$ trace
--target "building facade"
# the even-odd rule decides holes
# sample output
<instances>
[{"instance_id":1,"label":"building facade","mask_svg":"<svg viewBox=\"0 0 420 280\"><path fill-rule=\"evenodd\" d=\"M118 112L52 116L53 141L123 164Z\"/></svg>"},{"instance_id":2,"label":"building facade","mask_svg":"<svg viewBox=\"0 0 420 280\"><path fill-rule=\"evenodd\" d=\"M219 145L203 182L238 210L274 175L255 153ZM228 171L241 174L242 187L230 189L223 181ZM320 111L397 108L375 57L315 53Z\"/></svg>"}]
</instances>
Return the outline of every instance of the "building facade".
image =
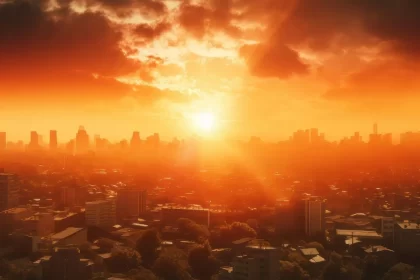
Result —
<instances>
[{"instance_id":1,"label":"building facade","mask_svg":"<svg viewBox=\"0 0 420 280\"><path fill-rule=\"evenodd\" d=\"M128 218L137 217L146 211L147 191L145 190L126 189L118 190L116 203L117 209L117 215L118 219L123 219Z\"/></svg>"},{"instance_id":2,"label":"building facade","mask_svg":"<svg viewBox=\"0 0 420 280\"><path fill-rule=\"evenodd\" d=\"M86 215L86 224L89 226L113 226L116 222L116 204L114 199L109 199L107 200L95 201L86 203L85 213Z\"/></svg>"},{"instance_id":3,"label":"building facade","mask_svg":"<svg viewBox=\"0 0 420 280\"><path fill-rule=\"evenodd\" d=\"M0 211L3 211L7 209L15 207L19 205L19 194L20 186L19 181L17 176L13 174L4 173L0 173Z\"/></svg>"}]
</instances>

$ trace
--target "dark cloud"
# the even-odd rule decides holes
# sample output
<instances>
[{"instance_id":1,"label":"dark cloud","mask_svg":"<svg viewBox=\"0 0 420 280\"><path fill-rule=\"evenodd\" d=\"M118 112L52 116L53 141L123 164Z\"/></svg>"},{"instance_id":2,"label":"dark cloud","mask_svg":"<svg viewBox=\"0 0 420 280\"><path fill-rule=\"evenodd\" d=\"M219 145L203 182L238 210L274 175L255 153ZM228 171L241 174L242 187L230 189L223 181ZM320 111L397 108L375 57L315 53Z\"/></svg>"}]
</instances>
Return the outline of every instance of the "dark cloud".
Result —
<instances>
[{"instance_id":1,"label":"dark cloud","mask_svg":"<svg viewBox=\"0 0 420 280\"><path fill-rule=\"evenodd\" d=\"M44 11L44 6L36 2L21 1L0 4L0 77L0 93L2 100L18 99L52 101L75 101L80 102L120 98L128 95L133 96L146 95L137 100L153 101L161 98L173 100L178 102L176 95L180 95L180 99L184 98L181 93L171 92L163 92L152 87L139 89L135 86L120 82L116 79L121 76L129 76L138 73L139 78L143 77L150 82L152 76L149 72L163 62L157 57L149 57L146 61L141 62L127 58L120 47L123 38L121 33L108 20L103 14L89 12L78 14L69 12L57 14Z\"/></svg>"},{"instance_id":2,"label":"dark cloud","mask_svg":"<svg viewBox=\"0 0 420 280\"><path fill-rule=\"evenodd\" d=\"M179 22L184 29L197 38L201 38L207 34L211 34L215 32L223 32L235 37L240 36L240 29L232 24L233 15L232 12L232 0L211 0L207 6L192 4L186 1L181 4L179 11Z\"/></svg>"},{"instance_id":3,"label":"dark cloud","mask_svg":"<svg viewBox=\"0 0 420 280\"><path fill-rule=\"evenodd\" d=\"M167 8L164 2L159 0L91 0L91 4L98 3L111 10L119 14L125 14L130 12L134 9L139 9L141 13L149 14L152 16L161 16L167 14Z\"/></svg>"},{"instance_id":4,"label":"dark cloud","mask_svg":"<svg viewBox=\"0 0 420 280\"><path fill-rule=\"evenodd\" d=\"M136 26L134 30L134 35L135 33L136 37L140 38L146 42L150 42L158 38L166 32L170 30L171 29L171 25L169 23L165 22L160 22L154 26L147 24L140 24Z\"/></svg>"},{"instance_id":5,"label":"dark cloud","mask_svg":"<svg viewBox=\"0 0 420 280\"><path fill-rule=\"evenodd\" d=\"M295 74L306 74L308 71L308 66L301 61L297 52L282 44L272 45L267 45L259 44L257 45L246 45L241 48L240 53L242 57L244 57L248 65L249 70L253 75L261 77L275 77L283 79Z\"/></svg>"}]
</instances>

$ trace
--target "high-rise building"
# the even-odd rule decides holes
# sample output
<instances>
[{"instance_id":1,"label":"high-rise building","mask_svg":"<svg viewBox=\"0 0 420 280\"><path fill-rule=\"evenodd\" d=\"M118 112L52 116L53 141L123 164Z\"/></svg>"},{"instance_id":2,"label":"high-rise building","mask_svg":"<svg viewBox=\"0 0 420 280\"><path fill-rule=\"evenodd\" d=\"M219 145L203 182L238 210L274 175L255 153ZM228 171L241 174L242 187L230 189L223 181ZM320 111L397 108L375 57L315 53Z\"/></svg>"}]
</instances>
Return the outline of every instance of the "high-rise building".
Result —
<instances>
[{"instance_id":1,"label":"high-rise building","mask_svg":"<svg viewBox=\"0 0 420 280\"><path fill-rule=\"evenodd\" d=\"M140 147L141 143L140 134L138 131L134 131L130 142L130 146L132 150L137 151Z\"/></svg>"},{"instance_id":2,"label":"high-rise building","mask_svg":"<svg viewBox=\"0 0 420 280\"><path fill-rule=\"evenodd\" d=\"M89 150L89 137L86 131L83 126L80 126L78 131L76 135L76 153L79 154L84 154L88 152Z\"/></svg>"},{"instance_id":3,"label":"high-rise building","mask_svg":"<svg viewBox=\"0 0 420 280\"><path fill-rule=\"evenodd\" d=\"M0 132L0 151L4 150L6 149L7 141L6 136L6 132Z\"/></svg>"},{"instance_id":4,"label":"high-rise building","mask_svg":"<svg viewBox=\"0 0 420 280\"><path fill-rule=\"evenodd\" d=\"M57 149L58 145L57 132L56 130L50 130L50 139L49 146L51 150Z\"/></svg>"},{"instance_id":5,"label":"high-rise building","mask_svg":"<svg viewBox=\"0 0 420 280\"><path fill-rule=\"evenodd\" d=\"M28 149L38 149L40 145L39 144L39 136L37 132L35 131L31 131L30 136L30 142L28 147L30 148Z\"/></svg>"},{"instance_id":6,"label":"high-rise building","mask_svg":"<svg viewBox=\"0 0 420 280\"><path fill-rule=\"evenodd\" d=\"M86 224L89 226L113 226L116 222L116 206L115 199L109 199L105 200L86 202L86 209L85 213L86 217Z\"/></svg>"},{"instance_id":7,"label":"high-rise building","mask_svg":"<svg viewBox=\"0 0 420 280\"><path fill-rule=\"evenodd\" d=\"M318 197L310 197L312 198L305 199L301 202L304 204L305 218L305 234L308 236L312 236L324 233L325 229L325 201Z\"/></svg>"},{"instance_id":8,"label":"high-rise building","mask_svg":"<svg viewBox=\"0 0 420 280\"><path fill-rule=\"evenodd\" d=\"M376 135L378 134L378 127L377 123L374 123L373 128L373 134Z\"/></svg>"},{"instance_id":9,"label":"high-rise building","mask_svg":"<svg viewBox=\"0 0 420 280\"><path fill-rule=\"evenodd\" d=\"M18 178L15 174L0 173L0 211L1 211L18 206L19 202L19 189L20 191Z\"/></svg>"},{"instance_id":10,"label":"high-rise building","mask_svg":"<svg viewBox=\"0 0 420 280\"><path fill-rule=\"evenodd\" d=\"M119 219L122 219L132 217L138 217L142 213L146 212L146 208L147 190L123 189L118 191L117 198L117 215Z\"/></svg>"}]
</instances>

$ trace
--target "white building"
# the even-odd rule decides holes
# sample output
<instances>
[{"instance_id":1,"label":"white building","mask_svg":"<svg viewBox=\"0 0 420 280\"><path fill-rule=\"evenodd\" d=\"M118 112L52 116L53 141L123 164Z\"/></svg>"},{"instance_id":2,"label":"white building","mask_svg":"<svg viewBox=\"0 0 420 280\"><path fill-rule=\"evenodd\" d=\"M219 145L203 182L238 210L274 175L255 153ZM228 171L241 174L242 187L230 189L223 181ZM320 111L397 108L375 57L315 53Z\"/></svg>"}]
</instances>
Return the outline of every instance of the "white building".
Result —
<instances>
[{"instance_id":1,"label":"white building","mask_svg":"<svg viewBox=\"0 0 420 280\"><path fill-rule=\"evenodd\" d=\"M109 200L104 200L89 202L86 203L86 208L85 212L86 218L86 224L89 226L113 226L116 222L116 205L114 199L107 199Z\"/></svg>"}]
</instances>

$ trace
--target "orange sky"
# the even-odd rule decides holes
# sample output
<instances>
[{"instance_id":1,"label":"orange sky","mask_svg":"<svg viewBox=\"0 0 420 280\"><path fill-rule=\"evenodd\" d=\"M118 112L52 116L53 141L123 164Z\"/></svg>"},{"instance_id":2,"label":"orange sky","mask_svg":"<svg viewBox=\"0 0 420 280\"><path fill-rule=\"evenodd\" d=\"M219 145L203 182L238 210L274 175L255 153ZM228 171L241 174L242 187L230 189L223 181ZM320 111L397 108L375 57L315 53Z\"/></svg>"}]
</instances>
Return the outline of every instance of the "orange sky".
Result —
<instances>
[{"instance_id":1,"label":"orange sky","mask_svg":"<svg viewBox=\"0 0 420 280\"><path fill-rule=\"evenodd\" d=\"M364 134L370 133L373 122L378 121L380 131L398 132L420 128L419 76L420 42L417 29L420 24L420 1L414 0L317 0L210 0L206 1L156 0L64 0L10 1L0 0L0 131L7 131L9 140L29 139L29 130L36 130L46 136L49 129L57 129L62 141L73 137L79 125L84 125L90 134L100 134L113 140L130 137L132 130L140 130L142 137L158 131L164 139L187 136L197 132L190 117L199 112L211 112L216 117L214 136L246 139L253 134L268 140L286 139L294 130L315 127L326 133L328 139L335 139L359 130Z\"/></svg>"}]
</instances>

